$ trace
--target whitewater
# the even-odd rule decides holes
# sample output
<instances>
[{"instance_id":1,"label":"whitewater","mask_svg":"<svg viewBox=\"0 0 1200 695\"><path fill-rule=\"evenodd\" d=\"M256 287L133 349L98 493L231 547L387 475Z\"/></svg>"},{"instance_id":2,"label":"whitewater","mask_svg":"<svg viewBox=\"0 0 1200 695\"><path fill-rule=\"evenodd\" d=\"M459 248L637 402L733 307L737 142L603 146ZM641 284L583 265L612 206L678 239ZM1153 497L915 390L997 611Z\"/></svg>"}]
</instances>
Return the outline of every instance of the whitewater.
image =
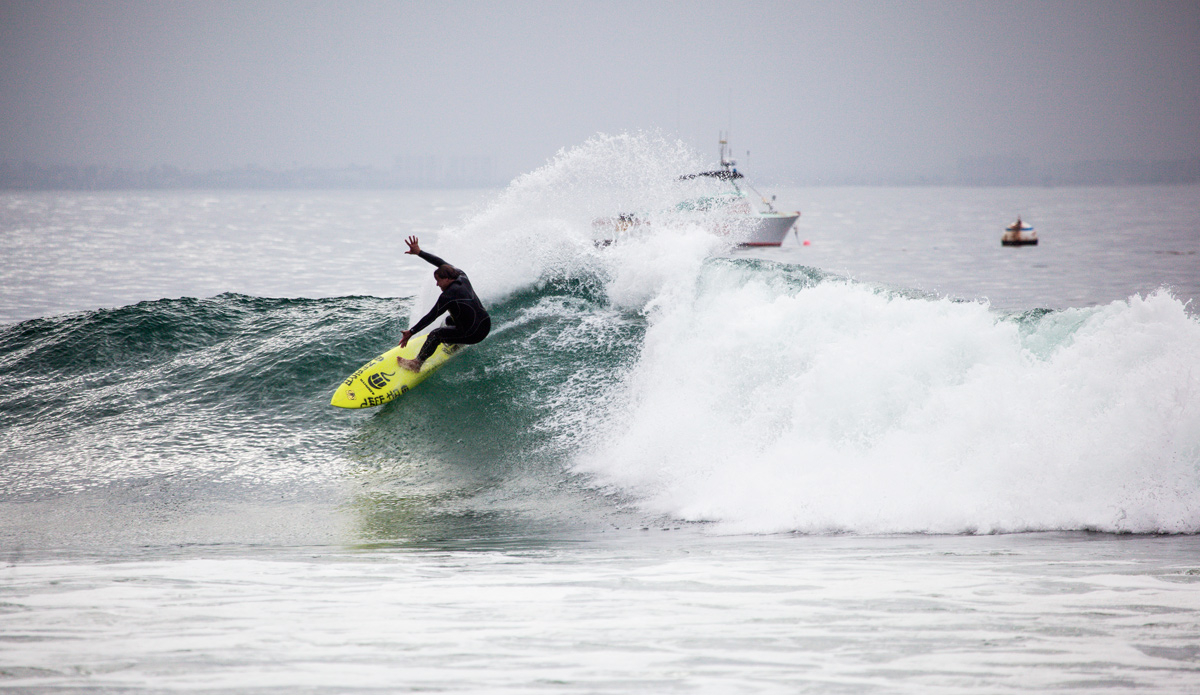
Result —
<instances>
[{"instance_id":1,"label":"whitewater","mask_svg":"<svg viewBox=\"0 0 1200 695\"><path fill-rule=\"evenodd\" d=\"M781 249L738 249L739 222L677 204L719 193L721 182L679 178L713 166L688 146L648 134L593 137L497 191L0 193L0 542L5 562L0 600L0 688L43 692L57 689L524 692L999 692L1113 689L1183 692L1196 686L1200 616L1200 325L1199 216L1195 186L1093 189L779 189L779 204L804 213ZM401 400L367 412L344 412L327 404L339 380L392 344L437 296L427 265L402 254L406 235L468 272L493 316L493 333ZM1018 211L1039 226L1039 248L1001 249L998 234ZM632 212L648 224L611 244L597 244L595 220Z\"/></svg>"},{"instance_id":2,"label":"whitewater","mask_svg":"<svg viewBox=\"0 0 1200 695\"><path fill-rule=\"evenodd\" d=\"M588 382L556 385L565 418L590 422L585 443L572 453L573 465L672 518L716 522L740 532L986 533L1049 530L1192 533L1200 527L1200 323L1168 288L1087 309L1002 311L984 303L913 294L909 288L871 286L810 267L719 255L730 250L730 240L709 234L703 221L687 220L598 251L589 248L588 222L605 209L658 209L688 193L660 183L693 163L661 156L658 169L642 166L579 194L577 186L601 157L586 147L515 183L490 210L441 240L500 298L509 289L574 278L597 285L598 310L576 320L584 336L567 336L593 349L635 312L642 333L636 359L599 400ZM641 150L647 145L619 140L592 144ZM537 218L545 208L559 213L550 220Z\"/></svg>"}]
</instances>

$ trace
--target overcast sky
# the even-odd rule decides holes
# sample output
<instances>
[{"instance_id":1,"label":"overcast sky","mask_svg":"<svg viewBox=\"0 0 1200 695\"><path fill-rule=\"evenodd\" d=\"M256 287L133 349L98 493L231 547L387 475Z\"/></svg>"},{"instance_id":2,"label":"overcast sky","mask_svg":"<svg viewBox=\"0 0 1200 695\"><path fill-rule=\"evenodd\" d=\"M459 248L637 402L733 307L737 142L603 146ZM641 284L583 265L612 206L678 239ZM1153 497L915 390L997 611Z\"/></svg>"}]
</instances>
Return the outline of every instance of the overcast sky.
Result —
<instances>
[{"instance_id":1,"label":"overcast sky","mask_svg":"<svg viewBox=\"0 0 1200 695\"><path fill-rule=\"evenodd\" d=\"M536 168L562 148L579 144L595 133L656 129L715 156L718 131L729 129L744 169L775 178L953 170L959 156L1026 156L1036 165L1102 158L1174 159L1200 156L1200 2L1109 1L1063 2L265 2L0 1L0 161L46 164L171 165L186 167L391 165L396 155L488 156L501 179Z\"/></svg>"}]
</instances>

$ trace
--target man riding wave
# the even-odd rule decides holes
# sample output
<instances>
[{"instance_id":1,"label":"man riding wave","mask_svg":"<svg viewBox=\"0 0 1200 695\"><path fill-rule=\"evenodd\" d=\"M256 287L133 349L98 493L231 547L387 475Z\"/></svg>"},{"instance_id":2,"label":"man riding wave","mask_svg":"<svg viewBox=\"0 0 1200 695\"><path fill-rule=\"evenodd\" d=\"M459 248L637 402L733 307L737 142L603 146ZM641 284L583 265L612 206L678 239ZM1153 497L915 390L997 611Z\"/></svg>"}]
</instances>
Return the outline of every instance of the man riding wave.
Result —
<instances>
[{"instance_id":1,"label":"man riding wave","mask_svg":"<svg viewBox=\"0 0 1200 695\"><path fill-rule=\"evenodd\" d=\"M449 313L445 326L435 329L429 333L424 344L415 359L397 358L399 366L410 371L419 372L423 364L434 352L440 344L455 345L476 344L485 339L490 331L491 324L490 317L475 293L465 273L432 254L421 250L416 235L405 240L409 247L407 254L417 255L436 267L434 274L435 282L442 291L433 308L415 324L403 332L399 346L405 347L414 334L428 326L442 314Z\"/></svg>"}]
</instances>

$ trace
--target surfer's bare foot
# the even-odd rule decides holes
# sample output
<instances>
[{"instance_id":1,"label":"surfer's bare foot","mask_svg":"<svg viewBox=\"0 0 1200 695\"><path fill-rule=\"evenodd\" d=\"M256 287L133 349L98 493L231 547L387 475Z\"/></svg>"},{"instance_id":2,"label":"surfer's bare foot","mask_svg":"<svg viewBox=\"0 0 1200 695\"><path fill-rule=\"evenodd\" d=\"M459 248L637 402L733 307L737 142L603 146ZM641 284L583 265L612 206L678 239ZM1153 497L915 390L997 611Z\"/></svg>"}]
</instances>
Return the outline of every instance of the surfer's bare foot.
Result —
<instances>
[{"instance_id":1,"label":"surfer's bare foot","mask_svg":"<svg viewBox=\"0 0 1200 695\"><path fill-rule=\"evenodd\" d=\"M400 367L413 372L420 372L423 363L415 360L408 359L401 357L397 357L397 361Z\"/></svg>"}]
</instances>

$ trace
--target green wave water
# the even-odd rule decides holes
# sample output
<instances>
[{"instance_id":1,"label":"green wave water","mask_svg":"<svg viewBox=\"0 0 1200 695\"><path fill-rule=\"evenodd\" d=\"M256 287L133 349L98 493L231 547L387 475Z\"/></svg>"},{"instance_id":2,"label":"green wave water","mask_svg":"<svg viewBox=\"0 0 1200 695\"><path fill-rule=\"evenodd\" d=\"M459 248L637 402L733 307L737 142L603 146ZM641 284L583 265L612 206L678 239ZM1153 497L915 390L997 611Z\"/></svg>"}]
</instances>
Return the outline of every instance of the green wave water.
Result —
<instances>
[{"instance_id":1,"label":"green wave water","mask_svg":"<svg viewBox=\"0 0 1200 695\"><path fill-rule=\"evenodd\" d=\"M636 314L605 309L592 284L571 279L516 294L493 308L496 327L486 344L465 351L452 364L402 399L370 411L343 411L327 404L340 379L396 342L413 300L352 297L325 299L275 299L226 294L207 299L171 299L24 322L0 328L0 500L14 503L43 501L83 493L119 498L140 490L159 498L350 501L390 509L414 504L424 510L478 497L502 486L563 485L570 477L565 465L574 436L564 424L564 403L604 391L635 358L645 321Z\"/></svg>"}]
</instances>

